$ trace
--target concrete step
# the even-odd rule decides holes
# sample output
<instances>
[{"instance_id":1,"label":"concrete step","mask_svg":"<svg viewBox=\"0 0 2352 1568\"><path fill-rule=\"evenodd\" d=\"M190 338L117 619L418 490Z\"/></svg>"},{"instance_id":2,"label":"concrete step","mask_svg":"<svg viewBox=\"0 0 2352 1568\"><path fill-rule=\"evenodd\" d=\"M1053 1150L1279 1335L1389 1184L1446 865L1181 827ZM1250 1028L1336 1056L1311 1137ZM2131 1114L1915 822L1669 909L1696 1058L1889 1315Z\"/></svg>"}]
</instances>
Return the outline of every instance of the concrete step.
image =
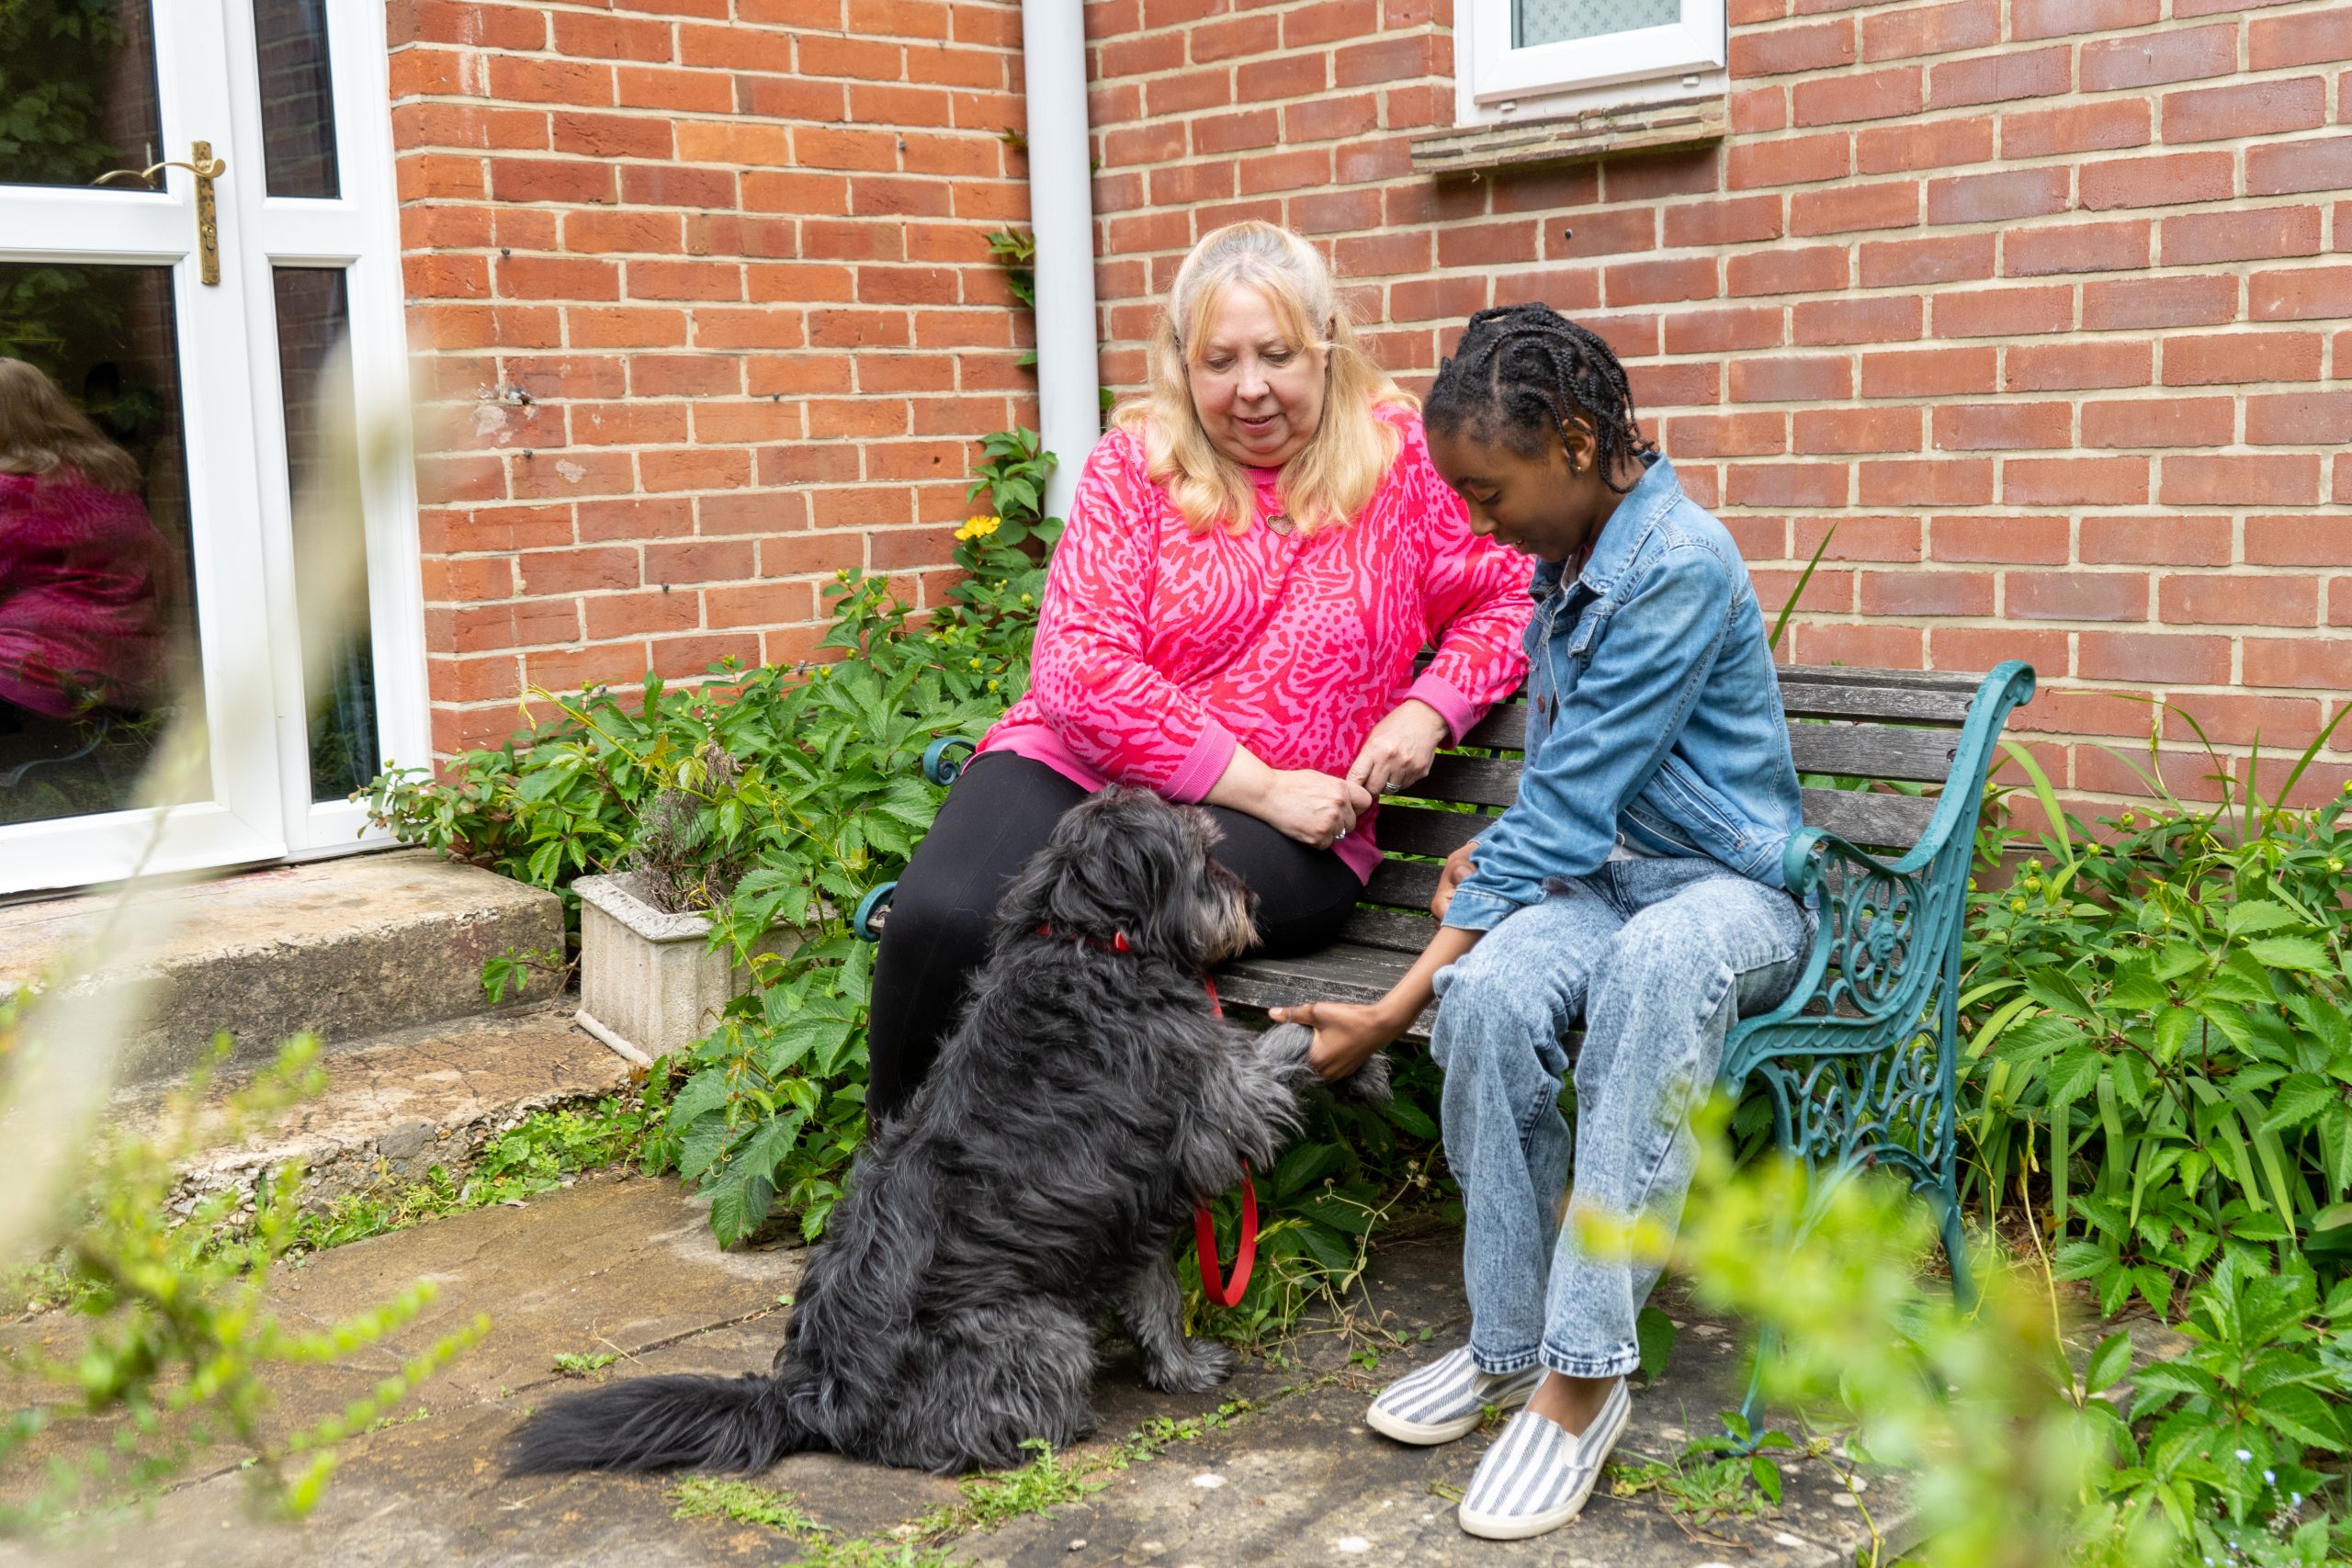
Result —
<instances>
[{"instance_id":1,"label":"concrete step","mask_svg":"<svg viewBox=\"0 0 2352 1568\"><path fill-rule=\"evenodd\" d=\"M462 1182L489 1142L535 1111L593 1100L630 1088L633 1066L574 1023L569 998L526 1010L418 1027L327 1055L327 1092L290 1108L277 1123L202 1156L188 1170L176 1202L184 1212L212 1192L252 1190L263 1174L298 1157L307 1166L305 1201L322 1203L339 1196L374 1193L421 1179L436 1164ZM109 1106L108 1123L121 1128L154 1125L164 1112L168 1084L123 1090ZM252 1077L254 1067L241 1065L219 1075L208 1098L214 1106Z\"/></svg>"},{"instance_id":2,"label":"concrete step","mask_svg":"<svg viewBox=\"0 0 2352 1568\"><path fill-rule=\"evenodd\" d=\"M125 973L155 980L153 1006L125 1047L120 1081L129 1084L175 1079L194 1063L217 1029L233 1034L240 1060L266 1061L284 1037L309 1029L334 1046L491 1011L479 980L481 963L508 950L561 946L562 906L555 895L421 850L405 850L251 873L145 894L158 933L146 953L113 955L119 968L95 984L116 984ZM0 908L0 987L49 982L107 916L112 897L95 894ZM538 976L532 995L545 994L553 982Z\"/></svg>"}]
</instances>

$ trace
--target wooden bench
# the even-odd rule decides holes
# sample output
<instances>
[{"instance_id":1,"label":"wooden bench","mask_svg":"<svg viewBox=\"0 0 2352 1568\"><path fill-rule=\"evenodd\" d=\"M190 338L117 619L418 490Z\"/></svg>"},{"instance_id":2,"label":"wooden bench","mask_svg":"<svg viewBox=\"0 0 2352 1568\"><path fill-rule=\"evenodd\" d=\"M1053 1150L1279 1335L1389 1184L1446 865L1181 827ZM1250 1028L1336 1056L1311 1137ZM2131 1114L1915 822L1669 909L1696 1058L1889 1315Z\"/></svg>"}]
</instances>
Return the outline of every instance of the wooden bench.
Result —
<instances>
[{"instance_id":1,"label":"wooden bench","mask_svg":"<svg viewBox=\"0 0 2352 1568\"><path fill-rule=\"evenodd\" d=\"M1759 1087L1770 1099L1778 1144L1818 1170L1889 1164L1935 1204L1956 1292L1971 1294L1955 1189L1954 1089L1960 945L1979 807L1999 733L2011 709L2031 698L2034 672L2013 660L1983 676L1788 666L1779 671L1806 825L1784 855L1784 880L1801 897L1818 891L1821 923L1807 967L1780 1008L1737 1021L1726 1040L1721 1081L1734 1095ZM1241 959L1216 975L1225 1001L1255 1010L1314 999L1371 1000L1387 991L1434 931L1428 908L1443 856L1476 834L1516 794L1524 729L1523 701L1497 707L1402 800L1383 801L1376 829L1388 857L1374 874L1340 942L1308 956ZM970 744L953 738L933 744L924 767L936 783L950 783ZM877 888L858 913L862 935L889 894ZM1419 1019L1413 1034L1425 1039L1434 1010Z\"/></svg>"}]
</instances>

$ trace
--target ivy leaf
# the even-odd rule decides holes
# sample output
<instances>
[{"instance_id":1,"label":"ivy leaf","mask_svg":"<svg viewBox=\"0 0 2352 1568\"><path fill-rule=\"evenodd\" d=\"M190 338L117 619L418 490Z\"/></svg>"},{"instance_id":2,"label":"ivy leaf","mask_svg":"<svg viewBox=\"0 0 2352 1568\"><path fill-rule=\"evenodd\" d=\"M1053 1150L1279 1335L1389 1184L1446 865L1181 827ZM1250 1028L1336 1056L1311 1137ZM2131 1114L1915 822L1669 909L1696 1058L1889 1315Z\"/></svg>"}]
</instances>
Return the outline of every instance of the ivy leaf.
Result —
<instances>
[{"instance_id":1,"label":"ivy leaf","mask_svg":"<svg viewBox=\"0 0 2352 1568\"><path fill-rule=\"evenodd\" d=\"M2114 1386L2129 1372L2131 1366L2131 1342L2128 1333L2116 1333L2101 1342L2090 1357L2085 1379L2086 1393L2096 1394Z\"/></svg>"},{"instance_id":2,"label":"ivy leaf","mask_svg":"<svg viewBox=\"0 0 2352 1568\"><path fill-rule=\"evenodd\" d=\"M2291 1385L2267 1391L2256 1404L2254 1414L2258 1422L2292 1441L2335 1452L2344 1452L2346 1445L2336 1419L2318 1394L2306 1386Z\"/></svg>"},{"instance_id":3,"label":"ivy leaf","mask_svg":"<svg viewBox=\"0 0 2352 1568\"><path fill-rule=\"evenodd\" d=\"M2223 929L2233 935L2244 935L2301 923L2294 912L2279 903L2270 900L2252 900L2232 904L2223 918Z\"/></svg>"},{"instance_id":4,"label":"ivy leaf","mask_svg":"<svg viewBox=\"0 0 2352 1568\"><path fill-rule=\"evenodd\" d=\"M2307 936L2278 936L2260 939L2248 943L2246 951L2268 968L2305 973L2326 974L2332 967L2326 949L2320 942Z\"/></svg>"},{"instance_id":5,"label":"ivy leaf","mask_svg":"<svg viewBox=\"0 0 2352 1568\"><path fill-rule=\"evenodd\" d=\"M1646 1382L1655 1382L1663 1372L1678 1333L1672 1321L1662 1310L1645 1304L1637 1315L1636 1335L1640 1371Z\"/></svg>"}]
</instances>

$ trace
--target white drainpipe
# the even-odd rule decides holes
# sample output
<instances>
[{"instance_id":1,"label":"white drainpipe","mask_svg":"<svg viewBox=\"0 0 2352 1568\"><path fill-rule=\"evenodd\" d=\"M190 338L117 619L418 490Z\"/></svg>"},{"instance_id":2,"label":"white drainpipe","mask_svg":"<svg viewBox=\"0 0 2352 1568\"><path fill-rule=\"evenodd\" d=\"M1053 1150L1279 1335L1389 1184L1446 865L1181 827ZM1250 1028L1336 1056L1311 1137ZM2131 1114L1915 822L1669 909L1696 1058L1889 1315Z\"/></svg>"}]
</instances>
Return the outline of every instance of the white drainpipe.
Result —
<instances>
[{"instance_id":1,"label":"white drainpipe","mask_svg":"<svg viewBox=\"0 0 2352 1568\"><path fill-rule=\"evenodd\" d=\"M1082 0L1024 0L1022 6L1032 227L1035 241L1035 330L1040 397L1040 427L1045 446L1059 458L1046 501L1048 515L1066 516L1078 475L1099 435L1101 423L1086 70Z\"/></svg>"}]
</instances>

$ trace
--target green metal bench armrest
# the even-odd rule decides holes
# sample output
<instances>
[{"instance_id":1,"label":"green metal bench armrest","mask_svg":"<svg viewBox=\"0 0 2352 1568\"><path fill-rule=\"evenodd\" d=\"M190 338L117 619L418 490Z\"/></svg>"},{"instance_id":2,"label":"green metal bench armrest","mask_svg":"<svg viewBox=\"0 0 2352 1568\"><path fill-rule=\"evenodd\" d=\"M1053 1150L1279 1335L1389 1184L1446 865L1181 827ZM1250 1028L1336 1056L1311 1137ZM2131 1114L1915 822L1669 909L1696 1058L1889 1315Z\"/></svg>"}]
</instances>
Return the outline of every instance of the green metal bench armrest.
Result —
<instances>
[{"instance_id":1,"label":"green metal bench armrest","mask_svg":"<svg viewBox=\"0 0 2352 1568\"><path fill-rule=\"evenodd\" d=\"M933 740L926 749L922 763L922 775L930 782L942 787L953 785L976 750L976 742L960 736L949 736Z\"/></svg>"}]
</instances>

